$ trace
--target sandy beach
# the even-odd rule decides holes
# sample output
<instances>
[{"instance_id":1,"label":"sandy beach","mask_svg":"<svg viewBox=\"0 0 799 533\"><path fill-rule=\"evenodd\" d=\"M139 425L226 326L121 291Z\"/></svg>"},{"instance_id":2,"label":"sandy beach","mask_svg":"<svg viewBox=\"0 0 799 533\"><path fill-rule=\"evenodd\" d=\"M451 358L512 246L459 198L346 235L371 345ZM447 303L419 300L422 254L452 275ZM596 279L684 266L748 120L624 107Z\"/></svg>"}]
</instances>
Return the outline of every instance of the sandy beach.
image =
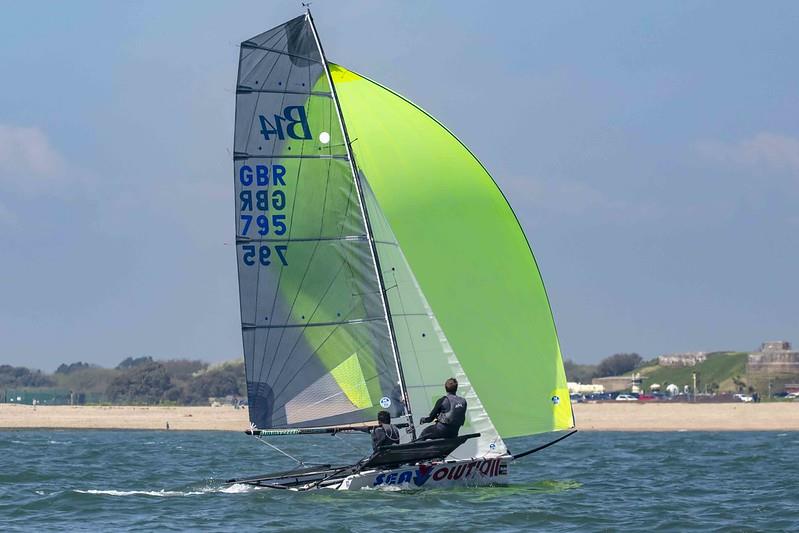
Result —
<instances>
[{"instance_id":1,"label":"sandy beach","mask_svg":"<svg viewBox=\"0 0 799 533\"><path fill-rule=\"evenodd\" d=\"M231 406L217 407L172 407L148 406L36 406L0 404L0 428L49 428L72 429L166 429L167 422L172 430L206 430L243 431L250 426L246 409L235 409Z\"/></svg>"},{"instance_id":2,"label":"sandy beach","mask_svg":"<svg viewBox=\"0 0 799 533\"><path fill-rule=\"evenodd\" d=\"M757 404L725 403L721 404L611 403L579 404L574 406L578 429L585 431L788 431L799 431L799 403L765 403ZM24 405L0 404L0 428L8 429L39 428L86 429L166 429L167 422L171 430L201 430L242 431L249 426L246 409L235 409L229 406L213 407L104 406L39 406L35 408Z\"/></svg>"},{"instance_id":3,"label":"sandy beach","mask_svg":"<svg viewBox=\"0 0 799 533\"><path fill-rule=\"evenodd\" d=\"M763 403L708 403L702 404L678 403L608 402L576 404L574 410L578 429L585 431L793 431L799 431L799 402Z\"/></svg>"}]
</instances>

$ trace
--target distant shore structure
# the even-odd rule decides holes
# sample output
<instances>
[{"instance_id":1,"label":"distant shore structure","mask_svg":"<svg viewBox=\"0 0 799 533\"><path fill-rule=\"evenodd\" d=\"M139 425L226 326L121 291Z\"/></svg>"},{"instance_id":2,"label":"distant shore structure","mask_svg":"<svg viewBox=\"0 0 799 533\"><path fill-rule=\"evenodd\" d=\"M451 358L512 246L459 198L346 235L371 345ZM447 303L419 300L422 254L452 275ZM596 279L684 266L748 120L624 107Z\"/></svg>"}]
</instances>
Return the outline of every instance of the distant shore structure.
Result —
<instances>
[{"instance_id":1,"label":"distant shore structure","mask_svg":"<svg viewBox=\"0 0 799 533\"><path fill-rule=\"evenodd\" d=\"M799 351L792 349L791 343L787 341L782 340L778 341L767 341L762 343L759 351L748 354L747 368L747 372L751 373L772 374L790 374L799 373Z\"/></svg>"},{"instance_id":2,"label":"distant shore structure","mask_svg":"<svg viewBox=\"0 0 799 533\"><path fill-rule=\"evenodd\" d=\"M605 392L604 386L600 384L586 384L575 382L567 382L567 386L569 390L570 394L600 394Z\"/></svg>"},{"instance_id":3,"label":"distant shore structure","mask_svg":"<svg viewBox=\"0 0 799 533\"><path fill-rule=\"evenodd\" d=\"M708 352L683 352L681 353L677 353L665 354L658 357L658 365L665 367L691 367L706 361Z\"/></svg>"},{"instance_id":4,"label":"distant shore structure","mask_svg":"<svg viewBox=\"0 0 799 533\"><path fill-rule=\"evenodd\" d=\"M596 378L592 378L592 384L596 386L601 386L605 392L619 392L631 389L632 378L629 376L611 376Z\"/></svg>"}]
</instances>

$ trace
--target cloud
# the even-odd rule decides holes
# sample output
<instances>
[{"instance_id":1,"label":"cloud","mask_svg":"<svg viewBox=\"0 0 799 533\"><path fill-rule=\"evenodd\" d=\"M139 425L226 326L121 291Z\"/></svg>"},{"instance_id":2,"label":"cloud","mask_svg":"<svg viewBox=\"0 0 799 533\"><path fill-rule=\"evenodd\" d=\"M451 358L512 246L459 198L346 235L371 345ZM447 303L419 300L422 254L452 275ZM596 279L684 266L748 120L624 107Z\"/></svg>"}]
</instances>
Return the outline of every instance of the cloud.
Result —
<instances>
[{"instance_id":1,"label":"cloud","mask_svg":"<svg viewBox=\"0 0 799 533\"><path fill-rule=\"evenodd\" d=\"M538 209L543 209L561 214L573 216L599 211L611 211L624 210L627 206L623 201L610 198L608 195L582 182L570 180L548 180L529 178L511 178L506 180L504 185L508 188L512 204L518 203L522 207L530 207Z\"/></svg>"},{"instance_id":2,"label":"cloud","mask_svg":"<svg viewBox=\"0 0 799 533\"><path fill-rule=\"evenodd\" d=\"M63 157L53 148L46 135L37 127L19 127L0 124L0 184L13 189L29 192L34 191L63 182L66 174L66 163Z\"/></svg>"},{"instance_id":3,"label":"cloud","mask_svg":"<svg viewBox=\"0 0 799 533\"><path fill-rule=\"evenodd\" d=\"M766 132L761 132L750 138L732 143L727 143L716 141L704 141L697 144L698 150L707 157L730 164L758 168L767 168L773 170L783 170L793 173L799 173L799 139L783 135Z\"/></svg>"}]
</instances>

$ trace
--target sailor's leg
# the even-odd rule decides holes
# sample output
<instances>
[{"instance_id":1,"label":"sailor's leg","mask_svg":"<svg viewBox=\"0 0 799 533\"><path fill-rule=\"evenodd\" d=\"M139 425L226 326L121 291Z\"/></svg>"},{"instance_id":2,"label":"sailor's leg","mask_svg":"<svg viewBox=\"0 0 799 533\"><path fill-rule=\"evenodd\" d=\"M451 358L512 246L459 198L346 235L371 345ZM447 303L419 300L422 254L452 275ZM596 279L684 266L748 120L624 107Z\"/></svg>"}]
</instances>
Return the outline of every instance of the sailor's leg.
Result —
<instances>
[{"instance_id":1,"label":"sailor's leg","mask_svg":"<svg viewBox=\"0 0 799 533\"><path fill-rule=\"evenodd\" d=\"M446 425L438 425L439 429L440 438L457 438L460 428L456 426Z\"/></svg>"},{"instance_id":2,"label":"sailor's leg","mask_svg":"<svg viewBox=\"0 0 799 533\"><path fill-rule=\"evenodd\" d=\"M427 426L417 438L416 441L427 440L437 438L437 424Z\"/></svg>"},{"instance_id":3,"label":"sailor's leg","mask_svg":"<svg viewBox=\"0 0 799 533\"><path fill-rule=\"evenodd\" d=\"M443 438L448 438L450 433L445 425L438 423L425 428L422 432L420 436L416 439L417 441L434 439ZM455 436L457 436L457 427L455 431Z\"/></svg>"}]
</instances>

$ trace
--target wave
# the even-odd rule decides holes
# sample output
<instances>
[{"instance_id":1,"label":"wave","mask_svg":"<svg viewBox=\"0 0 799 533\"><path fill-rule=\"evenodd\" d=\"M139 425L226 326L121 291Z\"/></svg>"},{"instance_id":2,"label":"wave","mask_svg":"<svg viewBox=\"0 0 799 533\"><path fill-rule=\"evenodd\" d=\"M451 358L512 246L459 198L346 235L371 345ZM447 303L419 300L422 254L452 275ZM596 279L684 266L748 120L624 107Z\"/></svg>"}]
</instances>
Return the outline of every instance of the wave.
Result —
<instances>
[{"instance_id":1,"label":"wave","mask_svg":"<svg viewBox=\"0 0 799 533\"><path fill-rule=\"evenodd\" d=\"M75 490L72 492L83 494L115 496L140 496L169 497L192 496L213 493L237 494L250 492L258 488L243 484L233 484L228 486L212 487L208 487L200 489L180 491L182 490L123 490L109 489L105 490L97 489Z\"/></svg>"},{"instance_id":2,"label":"wave","mask_svg":"<svg viewBox=\"0 0 799 533\"><path fill-rule=\"evenodd\" d=\"M113 490L115 489L103 490L94 489L82 490L77 489L72 492L76 493L98 495L121 496L152 496L159 497L182 496L197 495L212 492L203 490L199 491L179 491L161 490L157 491L137 490Z\"/></svg>"}]
</instances>

